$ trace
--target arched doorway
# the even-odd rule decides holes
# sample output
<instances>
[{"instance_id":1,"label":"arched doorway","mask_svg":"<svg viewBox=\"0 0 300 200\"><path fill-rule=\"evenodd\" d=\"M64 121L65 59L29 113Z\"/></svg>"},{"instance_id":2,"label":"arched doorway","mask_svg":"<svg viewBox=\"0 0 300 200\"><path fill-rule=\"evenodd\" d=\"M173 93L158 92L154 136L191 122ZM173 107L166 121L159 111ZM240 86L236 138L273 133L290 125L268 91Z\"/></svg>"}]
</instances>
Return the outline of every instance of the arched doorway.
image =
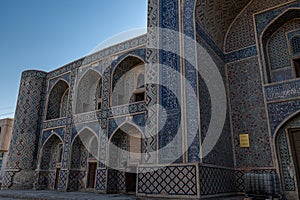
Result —
<instances>
[{"instance_id":1,"label":"arched doorway","mask_svg":"<svg viewBox=\"0 0 300 200\"><path fill-rule=\"evenodd\" d=\"M49 138L44 144L42 148L41 154L40 171L43 177L43 185L40 187L47 189L58 189L60 170L61 169L62 155L64 146L62 141L60 137L54 133Z\"/></svg>"},{"instance_id":2,"label":"arched doorway","mask_svg":"<svg viewBox=\"0 0 300 200\"><path fill-rule=\"evenodd\" d=\"M275 138L275 142L277 158L278 165L281 178L282 188L287 199L299 199L300 177L300 113L291 117L284 123L280 127L276 133Z\"/></svg>"},{"instance_id":3,"label":"arched doorway","mask_svg":"<svg viewBox=\"0 0 300 200\"><path fill-rule=\"evenodd\" d=\"M85 127L74 139L72 145L71 157L70 166L69 189L71 191L81 191L94 190L95 186L96 176L96 172L98 164L98 136L91 130Z\"/></svg>"},{"instance_id":4,"label":"arched doorway","mask_svg":"<svg viewBox=\"0 0 300 200\"><path fill-rule=\"evenodd\" d=\"M142 131L135 126L129 123L125 123L116 130L113 134L110 139L109 145L108 156L109 161L108 161L110 169L108 175L108 191L114 193L123 192L132 193L136 193L137 175L137 167L141 162L141 155L143 147L142 148L143 140L143 136Z\"/></svg>"}]
</instances>

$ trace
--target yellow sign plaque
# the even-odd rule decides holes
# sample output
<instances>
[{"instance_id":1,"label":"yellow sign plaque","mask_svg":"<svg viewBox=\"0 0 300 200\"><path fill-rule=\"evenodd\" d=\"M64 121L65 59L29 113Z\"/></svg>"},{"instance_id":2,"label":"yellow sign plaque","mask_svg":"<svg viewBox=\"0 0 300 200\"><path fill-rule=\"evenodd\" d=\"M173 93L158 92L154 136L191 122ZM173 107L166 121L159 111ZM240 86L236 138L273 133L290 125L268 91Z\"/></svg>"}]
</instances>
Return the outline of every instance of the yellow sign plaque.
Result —
<instances>
[{"instance_id":1,"label":"yellow sign plaque","mask_svg":"<svg viewBox=\"0 0 300 200\"><path fill-rule=\"evenodd\" d=\"M240 134L240 147L243 148L249 148L250 147L249 134Z\"/></svg>"}]
</instances>

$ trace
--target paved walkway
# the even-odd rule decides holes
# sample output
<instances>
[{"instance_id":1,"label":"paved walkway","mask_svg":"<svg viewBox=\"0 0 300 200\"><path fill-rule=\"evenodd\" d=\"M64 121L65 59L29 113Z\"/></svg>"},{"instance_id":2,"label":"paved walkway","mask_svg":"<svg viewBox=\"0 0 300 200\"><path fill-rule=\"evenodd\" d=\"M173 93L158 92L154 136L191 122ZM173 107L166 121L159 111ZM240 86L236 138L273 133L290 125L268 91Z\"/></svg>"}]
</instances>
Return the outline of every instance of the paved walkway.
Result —
<instances>
[{"instance_id":1,"label":"paved walkway","mask_svg":"<svg viewBox=\"0 0 300 200\"><path fill-rule=\"evenodd\" d=\"M0 199L6 200L15 199L40 200L100 200L98 199L105 200L136 200L135 196L131 196L119 194L116 195L112 194L106 194L108 195L91 193L77 192L67 192L67 193L55 191L46 191L42 190L36 191L30 190L20 191L12 190L14 191L8 190L1 190L0 193Z\"/></svg>"},{"instance_id":2,"label":"paved walkway","mask_svg":"<svg viewBox=\"0 0 300 200\"><path fill-rule=\"evenodd\" d=\"M42 191L26 190L22 191L18 190L0 190L0 199L3 200L14 200L19 199L19 200L23 199L30 200L136 200L136 197L134 195L114 194L97 194L93 193L75 192L70 192L64 193L66 192L50 191ZM241 200L244 198L238 197L226 197L228 198L223 198L209 199L212 200Z\"/></svg>"}]
</instances>

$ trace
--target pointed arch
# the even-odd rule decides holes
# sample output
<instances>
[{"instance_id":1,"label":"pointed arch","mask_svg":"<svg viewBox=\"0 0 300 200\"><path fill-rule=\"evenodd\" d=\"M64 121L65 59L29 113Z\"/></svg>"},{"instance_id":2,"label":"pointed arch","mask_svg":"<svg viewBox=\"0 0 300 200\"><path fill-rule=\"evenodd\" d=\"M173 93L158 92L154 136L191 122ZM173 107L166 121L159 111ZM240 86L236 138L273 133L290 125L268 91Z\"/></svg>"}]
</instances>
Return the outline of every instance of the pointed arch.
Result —
<instances>
[{"instance_id":1,"label":"pointed arch","mask_svg":"<svg viewBox=\"0 0 300 200\"><path fill-rule=\"evenodd\" d=\"M41 148L40 155L40 169L45 170L54 170L56 167L57 162L58 164L58 158L62 156L60 156L58 155L59 151L58 152L60 143L61 144L63 148L63 141L60 136L56 133L54 131L43 144Z\"/></svg>"},{"instance_id":2,"label":"pointed arch","mask_svg":"<svg viewBox=\"0 0 300 200\"><path fill-rule=\"evenodd\" d=\"M295 75L293 67L293 63L291 63L289 49L289 43L286 39L286 32L289 32L290 29L294 29L295 24L299 24L300 12L300 8L289 8L282 13L268 24L262 32L258 39L261 45L262 59L262 63L264 71L265 79L265 83L277 82L295 78Z\"/></svg>"},{"instance_id":3,"label":"pointed arch","mask_svg":"<svg viewBox=\"0 0 300 200\"><path fill-rule=\"evenodd\" d=\"M66 117L67 111L66 113L67 107L67 103L69 99L69 85L65 80L61 79L59 79L52 88L49 93L48 98L47 111L46 120L51 120L63 117ZM63 109L64 111L64 112L62 111Z\"/></svg>"},{"instance_id":4,"label":"pointed arch","mask_svg":"<svg viewBox=\"0 0 300 200\"><path fill-rule=\"evenodd\" d=\"M299 153L299 148L296 148L296 143L299 147L300 125L300 111L297 111L286 118L276 129L274 134L273 141L276 151L275 156L276 154L276 165L279 173L280 173L283 191L287 198L288 199L292 199L291 196L295 197L299 195L298 193L299 189L297 187L300 180L299 175L300 175L299 166L299 159L298 161Z\"/></svg>"},{"instance_id":5,"label":"pointed arch","mask_svg":"<svg viewBox=\"0 0 300 200\"><path fill-rule=\"evenodd\" d=\"M139 128L141 127L139 127L135 124L134 123L129 121L126 121L122 123L118 126L119 127L115 129L109 137L109 142L111 142L111 139L114 135L119 129L124 129L125 131L129 128L123 128L126 127L132 127L136 129L141 133L142 137L145 137L144 132Z\"/></svg>"},{"instance_id":6,"label":"pointed arch","mask_svg":"<svg viewBox=\"0 0 300 200\"><path fill-rule=\"evenodd\" d=\"M112 75L111 82L111 106L117 106L127 104L138 101L143 101L145 98L145 84L141 87L137 89L138 81L138 75L141 74L145 75L145 63L143 59L135 55L129 54L118 62L113 69L111 75ZM138 94L140 98L136 98L136 94Z\"/></svg>"},{"instance_id":7,"label":"pointed arch","mask_svg":"<svg viewBox=\"0 0 300 200\"><path fill-rule=\"evenodd\" d=\"M109 139L108 146L107 154L108 162L110 167L114 167L118 169L125 167L126 164L139 164L142 158L141 155L143 151L143 147L144 133L139 127L134 124L130 122L124 122L112 133Z\"/></svg>"},{"instance_id":8,"label":"pointed arch","mask_svg":"<svg viewBox=\"0 0 300 200\"><path fill-rule=\"evenodd\" d=\"M101 74L97 71L93 69L89 69L81 76L77 84L75 107L76 107L75 113L78 114L89 112L101 109L102 97L102 79L103 81Z\"/></svg>"},{"instance_id":9,"label":"pointed arch","mask_svg":"<svg viewBox=\"0 0 300 200\"><path fill-rule=\"evenodd\" d=\"M86 189L88 186L88 180L84 178L87 177L90 175L89 166L89 161L92 160L95 164L99 159L98 155L99 143L98 136L93 130L88 127L84 127L77 134L72 141L71 146L70 172L69 180L69 190L73 191L77 191L81 189Z\"/></svg>"},{"instance_id":10,"label":"pointed arch","mask_svg":"<svg viewBox=\"0 0 300 200\"><path fill-rule=\"evenodd\" d=\"M91 135L91 134L98 139L98 136L94 130L89 127L85 126L86 127L81 128L72 140L72 143L70 144L73 144L74 140L81 135L88 136L90 139ZM90 134L85 134L87 133L92 133Z\"/></svg>"}]
</instances>

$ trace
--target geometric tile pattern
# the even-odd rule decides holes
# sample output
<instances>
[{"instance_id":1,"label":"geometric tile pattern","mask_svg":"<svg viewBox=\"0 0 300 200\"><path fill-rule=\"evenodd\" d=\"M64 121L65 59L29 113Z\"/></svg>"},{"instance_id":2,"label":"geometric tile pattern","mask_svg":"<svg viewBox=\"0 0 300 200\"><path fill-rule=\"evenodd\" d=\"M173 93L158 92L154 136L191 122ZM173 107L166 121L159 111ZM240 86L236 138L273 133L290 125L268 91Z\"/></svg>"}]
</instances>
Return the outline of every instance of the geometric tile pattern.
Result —
<instances>
[{"instance_id":1,"label":"geometric tile pattern","mask_svg":"<svg viewBox=\"0 0 300 200\"><path fill-rule=\"evenodd\" d=\"M297 29L299 29L300 25L300 20L296 19L294 19L285 24L278 30L272 36L268 41L268 45L264 48L266 49L267 47L268 51L267 57L270 62L268 64L271 69L271 82L273 82L284 81L289 79L294 78L293 71L294 70L292 65L291 64L291 60L292 56L290 53L289 42L287 41L286 34L292 30ZM276 76L275 72L279 69L283 69L281 68L285 68L286 79L282 79L282 72L280 73Z\"/></svg>"},{"instance_id":2,"label":"geometric tile pattern","mask_svg":"<svg viewBox=\"0 0 300 200\"><path fill-rule=\"evenodd\" d=\"M253 57L245 60L235 62L227 65L228 81L230 94L229 95L231 109L232 127L234 135L234 142L236 154L236 167L272 167L273 163L270 144L271 141L269 137L266 114L261 86L262 84L257 57ZM250 139L250 148L239 148L239 134L249 133Z\"/></svg>"},{"instance_id":3,"label":"geometric tile pattern","mask_svg":"<svg viewBox=\"0 0 300 200\"><path fill-rule=\"evenodd\" d=\"M202 1L198 0L196 6L196 20L204 30L204 31L208 33L212 39L213 39L220 49L223 49L224 41L227 31L230 26L232 22L240 12L251 0L242 0L237 3L235 0L220 0Z\"/></svg>"},{"instance_id":4,"label":"geometric tile pattern","mask_svg":"<svg viewBox=\"0 0 300 200\"><path fill-rule=\"evenodd\" d=\"M241 170L236 170L235 173L235 182L236 192L245 192L245 176L244 172L240 171Z\"/></svg>"},{"instance_id":5,"label":"geometric tile pattern","mask_svg":"<svg viewBox=\"0 0 300 200\"><path fill-rule=\"evenodd\" d=\"M200 187L201 195L201 196L206 195L210 195L224 193L233 193L236 191L235 184L235 170L231 169L214 168L214 167L199 166Z\"/></svg>"},{"instance_id":6,"label":"geometric tile pattern","mask_svg":"<svg viewBox=\"0 0 300 200\"><path fill-rule=\"evenodd\" d=\"M106 187L107 173L107 169L97 169L96 174L96 188L94 188L98 191L106 191Z\"/></svg>"},{"instance_id":7,"label":"geometric tile pattern","mask_svg":"<svg viewBox=\"0 0 300 200\"><path fill-rule=\"evenodd\" d=\"M124 192L126 191L125 180L125 172L112 169L108 169L107 187L107 192L111 193L115 193Z\"/></svg>"},{"instance_id":8,"label":"geometric tile pattern","mask_svg":"<svg viewBox=\"0 0 300 200\"><path fill-rule=\"evenodd\" d=\"M174 165L170 166L167 166L163 168L155 167L138 167L138 194L151 194L157 195L162 194L175 195L179 197L184 196L196 197L198 195L196 167L195 165L191 165L179 166Z\"/></svg>"},{"instance_id":9,"label":"geometric tile pattern","mask_svg":"<svg viewBox=\"0 0 300 200\"><path fill-rule=\"evenodd\" d=\"M48 102L47 114L46 119L49 120L55 119L66 116L66 102L68 99L68 91L69 86L65 81L59 80L54 86L51 90L51 91L48 98L49 99Z\"/></svg>"},{"instance_id":10,"label":"geometric tile pattern","mask_svg":"<svg viewBox=\"0 0 300 200\"><path fill-rule=\"evenodd\" d=\"M290 38L290 44L291 48L292 52L291 50L293 56L296 56L300 54L300 39L299 35L294 36L291 40Z\"/></svg>"},{"instance_id":11,"label":"geometric tile pattern","mask_svg":"<svg viewBox=\"0 0 300 200\"><path fill-rule=\"evenodd\" d=\"M287 2L291 2L293 0L253 0L250 4L245 7L245 8L233 22L228 31L227 38L226 36L225 43L225 51L228 52L237 51L237 50L245 48L254 44L255 44L255 39L253 18L253 14L271 7Z\"/></svg>"},{"instance_id":12,"label":"geometric tile pattern","mask_svg":"<svg viewBox=\"0 0 300 200\"><path fill-rule=\"evenodd\" d=\"M46 73L39 71L27 71L22 73L22 74L19 92L19 96L15 115L13 132L11 141L10 145L15 148L10 148L8 161L6 169L18 169L22 171L18 172L20 176L23 172L22 170L27 170L29 171L35 168L36 164L36 149L39 140L38 136L40 132L39 128L42 122L41 115L41 105L45 83ZM12 173L8 172L5 175L8 181L4 181L2 187L9 187L5 184L11 184L12 178ZM22 187L21 183L16 183L16 185Z\"/></svg>"},{"instance_id":13,"label":"geometric tile pattern","mask_svg":"<svg viewBox=\"0 0 300 200\"><path fill-rule=\"evenodd\" d=\"M300 100L295 100L291 101L286 101L275 103L270 103L268 104L268 108L270 124L271 132L273 136L275 133L276 128L289 116L293 114L298 111L299 111L300 107Z\"/></svg>"},{"instance_id":14,"label":"geometric tile pattern","mask_svg":"<svg viewBox=\"0 0 300 200\"><path fill-rule=\"evenodd\" d=\"M158 100L158 93L157 86L159 77L158 68L158 56L159 52L158 49L159 45L158 30L155 28L159 26L159 0L153 0L148 2L148 22L147 27L149 27L147 35L147 39L146 43L148 48L147 47L146 58L147 62L146 67L146 83L154 83L152 84L146 84L146 99L148 119L146 125L146 133L147 137L146 144L147 152L154 152L158 148L156 143L157 139L157 120L158 122L155 105L157 104ZM157 162L156 155L149 155L146 159L146 163L150 163L152 164Z\"/></svg>"},{"instance_id":15,"label":"geometric tile pattern","mask_svg":"<svg viewBox=\"0 0 300 200\"><path fill-rule=\"evenodd\" d=\"M68 186L68 190L71 191L79 191L80 189L84 189L85 187L83 179L85 176L86 172L84 171L70 170L69 181Z\"/></svg>"},{"instance_id":16,"label":"geometric tile pattern","mask_svg":"<svg viewBox=\"0 0 300 200\"><path fill-rule=\"evenodd\" d=\"M286 130L287 128L300 127L300 115L298 114L295 116L283 125L278 132L276 142L277 152L281 173L281 179L283 179L283 186L285 191L295 191L296 187L294 179L294 175L292 175L291 171L291 167L293 167L293 162L291 159L291 153L289 149L288 140L286 136Z\"/></svg>"},{"instance_id":17,"label":"geometric tile pattern","mask_svg":"<svg viewBox=\"0 0 300 200\"><path fill-rule=\"evenodd\" d=\"M64 191L67 189L67 183L69 172L68 170L61 170L59 176L59 180L58 189Z\"/></svg>"}]
</instances>

